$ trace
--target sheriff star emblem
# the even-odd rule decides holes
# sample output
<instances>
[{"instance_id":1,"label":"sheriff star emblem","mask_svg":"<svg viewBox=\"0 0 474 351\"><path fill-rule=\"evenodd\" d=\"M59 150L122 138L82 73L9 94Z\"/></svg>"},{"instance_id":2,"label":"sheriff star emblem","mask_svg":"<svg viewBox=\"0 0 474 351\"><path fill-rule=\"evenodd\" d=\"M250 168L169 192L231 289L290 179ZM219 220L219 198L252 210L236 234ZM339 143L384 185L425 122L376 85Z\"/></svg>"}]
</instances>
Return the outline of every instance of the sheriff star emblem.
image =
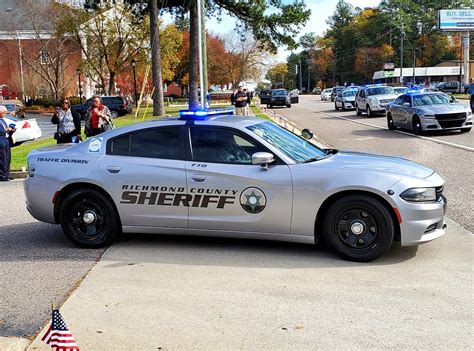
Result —
<instances>
[{"instance_id":1,"label":"sheriff star emblem","mask_svg":"<svg viewBox=\"0 0 474 351\"><path fill-rule=\"evenodd\" d=\"M244 190L241 194L240 198L240 202L243 209L248 212L255 214L261 212L265 208L266 204L266 200L265 195L260 189L252 187L253 188L248 188Z\"/></svg>"}]
</instances>

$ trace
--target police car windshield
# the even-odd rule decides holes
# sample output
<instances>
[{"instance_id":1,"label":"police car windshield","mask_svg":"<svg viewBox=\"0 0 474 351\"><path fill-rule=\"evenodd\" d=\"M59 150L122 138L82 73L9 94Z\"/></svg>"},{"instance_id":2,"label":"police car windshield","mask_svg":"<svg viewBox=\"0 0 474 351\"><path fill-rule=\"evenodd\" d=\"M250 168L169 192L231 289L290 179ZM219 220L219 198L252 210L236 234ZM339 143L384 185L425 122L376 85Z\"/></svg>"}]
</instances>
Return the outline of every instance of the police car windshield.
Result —
<instances>
[{"instance_id":1,"label":"police car windshield","mask_svg":"<svg viewBox=\"0 0 474 351\"><path fill-rule=\"evenodd\" d=\"M250 126L247 127L247 128L273 146L278 149L288 157L299 163L303 163L309 160L316 160L328 155L325 151L320 149L313 144L307 141L285 129L271 122L264 122Z\"/></svg>"},{"instance_id":2,"label":"police car windshield","mask_svg":"<svg viewBox=\"0 0 474 351\"><path fill-rule=\"evenodd\" d=\"M367 89L367 94L368 96L377 95L389 94L393 94L394 92L393 88L389 87L375 87Z\"/></svg>"},{"instance_id":3,"label":"police car windshield","mask_svg":"<svg viewBox=\"0 0 474 351\"><path fill-rule=\"evenodd\" d=\"M288 91L286 90L273 90L272 93L273 96L284 96L288 95Z\"/></svg>"},{"instance_id":4,"label":"police car windshield","mask_svg":"<svg viewBox=\"0 0 474 351\"><path fill-rule=\"evenodd\" d=\"M449 98L447 95L443 94L428 94L426 95L415 95L413 96L413 100L414 106L436 105L437 104L449 104Z\"/></svg>"}]
</instances>

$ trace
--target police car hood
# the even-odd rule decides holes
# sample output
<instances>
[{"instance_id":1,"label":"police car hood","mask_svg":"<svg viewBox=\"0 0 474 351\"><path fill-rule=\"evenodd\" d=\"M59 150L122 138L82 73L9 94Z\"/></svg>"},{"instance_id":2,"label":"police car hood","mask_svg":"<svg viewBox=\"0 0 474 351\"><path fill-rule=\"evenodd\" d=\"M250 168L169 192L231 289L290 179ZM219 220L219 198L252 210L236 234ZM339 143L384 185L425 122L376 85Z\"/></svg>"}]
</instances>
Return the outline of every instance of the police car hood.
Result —
<instances>
[{"instance_id":1,"label":"police car hood","mask_svg":"<svg viewBox=\"0 0 474 351\"><path fill-rule=\"evenodd\" d=\"M368 97L371 98L375 98L380 101L381 100L395 100L400 95L396 94L382 94L378 95L373 95Z\"/></svg>"},{"instance_id":2,"label":"police car hood","mask_svg":"<svg viewBox=\"0 0 474 351\"><path fill-rule=\"evenodd\" d=\"M420 164L401 158L374 154L345 151L340 151L327 159L326 166L330 168L336 168L346 172L356 171L378 173L388 173L400 176L420 179L425 178L433 174L433 170ZM316 162L312 165L315 165L319 162Z\"/></svg>"},{"instance_id":3,"label":"police car hood","mask_svg":"<svg viewBox=\"0 0 474 351\"><path fill-rule=\"evenodd\" d=\"M345 96L342 98L346 101L355 101L355 96L353 95L351 96Z\"/></svg>"},{"instance_id":4,"label":"police car hood","mask_svg":"<svg viewBox=\"0 0 474 351\"><path fill-rule=\"evenodd\" d=\"M458 103L451 103L449 104L440 104L432 105L418 106L417 108L425 113L432 114L442 114L459 113L463 113L468 111L469 107L469 105L465 105Z\"/></svg>"}]
</instances>

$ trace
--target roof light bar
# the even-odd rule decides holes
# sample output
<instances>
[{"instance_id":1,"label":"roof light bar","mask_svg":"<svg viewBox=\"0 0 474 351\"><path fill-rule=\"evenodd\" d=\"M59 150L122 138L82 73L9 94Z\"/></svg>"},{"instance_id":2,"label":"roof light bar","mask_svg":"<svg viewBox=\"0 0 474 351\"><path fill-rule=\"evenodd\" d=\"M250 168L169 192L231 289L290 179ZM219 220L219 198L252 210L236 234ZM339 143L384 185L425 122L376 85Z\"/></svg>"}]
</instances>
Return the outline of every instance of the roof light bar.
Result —
<instances>
[{"instance_id":1,"label":"roof light bar","mask_svg":"<svg viewBox=\"0 0 474 351\"><path fill-rule=\"evenodd\" d=\"M180 119L187 120L203 120L207 118L207 117L221 115L233 115L234 113L234 108L212 108L210 109L188 110L180 110L179 113Z\"/></svg>"}]
</instances>

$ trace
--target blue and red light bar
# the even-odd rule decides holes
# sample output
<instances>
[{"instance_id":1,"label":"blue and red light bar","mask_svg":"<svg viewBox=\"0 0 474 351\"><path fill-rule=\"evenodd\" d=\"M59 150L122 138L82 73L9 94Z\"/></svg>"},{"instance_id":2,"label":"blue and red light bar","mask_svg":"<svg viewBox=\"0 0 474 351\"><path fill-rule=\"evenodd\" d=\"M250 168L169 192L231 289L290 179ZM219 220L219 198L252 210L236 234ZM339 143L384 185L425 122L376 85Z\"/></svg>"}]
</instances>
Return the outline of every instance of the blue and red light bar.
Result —
<instances>
[{"instance_id":1,"label":"blue and red light bar","mask_svg":"<svg viewBox=\"0 0 474 351\"><path fill-rule=\"evenodd\" d=\"M222 115L234 115L234 108L230 107L228 108L214 108L194 110L180 110L179 113L180 119L187 120L204 120L208 117Z\"/></svg>"}]
</instances>

